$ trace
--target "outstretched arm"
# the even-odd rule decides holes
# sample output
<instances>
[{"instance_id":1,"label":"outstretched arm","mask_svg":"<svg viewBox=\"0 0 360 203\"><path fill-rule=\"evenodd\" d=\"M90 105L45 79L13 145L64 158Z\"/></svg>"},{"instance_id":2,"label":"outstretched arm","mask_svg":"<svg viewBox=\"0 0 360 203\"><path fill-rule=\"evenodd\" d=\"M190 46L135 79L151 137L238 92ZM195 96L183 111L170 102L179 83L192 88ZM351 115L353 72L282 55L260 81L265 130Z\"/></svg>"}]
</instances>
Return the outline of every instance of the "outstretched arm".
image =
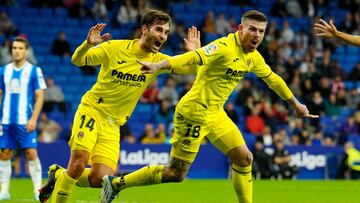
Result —
<instances>
[{"instance_id":1,"label":"outstretched arm","mask_svg":"<svg viewBox=\"0 0 360 203\"><path fill-rule=\"evenodd\" d=\"M316 35L317 36L323 37L334 38L338 39L346 43L356 46L360 46L360 36L351 35L340 31L338 31L333 22L333 20L330 20L329 23L328 23L322 19L321 18L319 23L315 23L314 28L314 30L318 32Z\"/></svg>"},{"instance_id":2,"label":"outstretched arm","mask_svg":"<svg viewBox=\"0 0 360 203\"><path fill-rule=\"evenodd\" d=\"M196 51L192 51L184 54L178 55L164 60L157 63L153 63L137 61L139 63L143 66L140 68L142 72L140 73L145 74L150 74L155 72L158 70L168 69L175 73L180 73L176 71L182 70L182 67L187 67L187 66L191 67L195 67L199 65L203 65L200 57Z\"/></svg>"},{"instance_id":3,"label":"outstretched arm","mask_svg":"<svg viewBox=\"0 0 360 203\"><path fill-rule=\"evenodd\" d=\"M290 104L295 109L297 117L312 118L317 118L320 116L316 115L313 115L309 114L309 111L306 106L300 103L294 96L291 91L288 87L283 79L276 74L277 73L272 72L270 75L265 78L262 78L272 90L274 90L279 96Z\"/></svg>"},{"instance_id":4,"label":"outstretched arm","mask_svg":"<svg viewBox=\"0 0 360 203\"><path fill-rule=\"evenodd\" d=\"M107 33L100 35L100 34L104 29L107 25L103 23L99 23L92 27L91 27L88 33L87 39L77 48L72 57L72 63L77 66L92 65L99 65L97 64L89 64L87 60L86 59L87 54L89 49L109 39L111 34Z\"/></svg>"}]
</instances>

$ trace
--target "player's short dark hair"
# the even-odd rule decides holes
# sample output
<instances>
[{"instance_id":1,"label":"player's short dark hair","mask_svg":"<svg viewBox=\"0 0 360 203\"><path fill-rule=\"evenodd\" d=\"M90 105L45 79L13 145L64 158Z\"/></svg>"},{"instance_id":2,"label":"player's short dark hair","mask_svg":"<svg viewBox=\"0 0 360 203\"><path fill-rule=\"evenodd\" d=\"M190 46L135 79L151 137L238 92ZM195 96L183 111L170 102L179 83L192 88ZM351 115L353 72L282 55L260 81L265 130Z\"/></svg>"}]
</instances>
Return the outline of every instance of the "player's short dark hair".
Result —
<instances>
[{"instance_id":1,"label":"player's short dark hair","mask_svg":"<svg viewBox=\"0 0 360 203\"><path fill-rule=\"evenodd\" d=\"M149 28L157 21L162 21L165 23L171 23L171 19L170 15L162 11L158 10L149 10L142 16L141 21L141 26L145 25Z\"/></svg>"},{"instance_id":2,"label":"player's short dark hair","mask_svg":"<svg viewBox=\"0 0 360 203\"><path fill-rule=\"evenodd\" d=\"M256 10L249 10L251 11L247 11L242 15L241 22L242 24L245 20L250 19L255 20L261 22L266 22L267 24L267 19L265 15L264 13L263 15L263 13Z\"/></svg>"},{"instance_id":3,"label":"player's short dark hair","mask_svg":"<svg viewBox=\"0 0 360 203\"><path fill-rule=\"evenodd\" d=\"M28 49L29 47L29 43L27 39L23 37L19 36L17 38L16 36L13 40L13 42L21 42L25 44L25 48Z\"/></svg>"}]
</instances>

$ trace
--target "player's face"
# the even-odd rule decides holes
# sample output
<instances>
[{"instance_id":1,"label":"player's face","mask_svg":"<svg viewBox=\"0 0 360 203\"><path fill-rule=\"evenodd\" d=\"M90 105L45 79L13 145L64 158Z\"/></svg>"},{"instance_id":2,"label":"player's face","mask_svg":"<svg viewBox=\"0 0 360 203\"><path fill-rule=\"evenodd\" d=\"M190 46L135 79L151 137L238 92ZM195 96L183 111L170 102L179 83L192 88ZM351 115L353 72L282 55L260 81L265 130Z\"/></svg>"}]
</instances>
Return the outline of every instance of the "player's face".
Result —
<instances>
[{"instance_id":1,"label":"player's face","mask_svg":"<svg viewBox=\"0 0 360 203\"><path fill-rule=\"evenodd\" d=\"M28 50L26 48L26 44L23 42L14 41L12 45L12 55L13 61L18 62L25 60L26 60L28 52Z\"/></svg>"},{"instance_id":2,"label":"player's face","mask_svg":"<svg viewBox=\"0 0 360 203\"><path fill-rule=\"evenodd\" d=\"M165 23L162 21L157 21L149 28L147 28L143 29L144 45L145 49L149 51L154 53L158 52L163 45L166 41L168 37L169 31L169 23Z\"/></svg>"},{"instance_id":3,"label":"player's face","mask_svg":"<svg viewBox=\"0 0 360 203\"><path fill-rule=\"evenodd\" d=\"M254 20L250 19L246 19L244 23L240 24L238 28L239 32L239 35L241 42L242 47L245 52L251 52L255 51L262 41L264 37L266 26L266 22L261 22Z\"/></svg>"}]
</instances>

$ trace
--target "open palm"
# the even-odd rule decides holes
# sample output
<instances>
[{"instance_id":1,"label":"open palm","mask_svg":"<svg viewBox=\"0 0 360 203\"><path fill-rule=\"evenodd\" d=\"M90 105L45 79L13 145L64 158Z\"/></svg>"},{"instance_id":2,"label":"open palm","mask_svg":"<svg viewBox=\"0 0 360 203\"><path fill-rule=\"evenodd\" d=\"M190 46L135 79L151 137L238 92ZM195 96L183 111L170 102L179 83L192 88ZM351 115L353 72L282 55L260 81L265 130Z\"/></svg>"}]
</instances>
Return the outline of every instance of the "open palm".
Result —
<instances>
[{"instance_id":1,"label":"open palm","mask_svg":"<svg viewBox=\"0 0 360 203\"><path fill-rule=\"evenodd\" d=\"M87 38L87 43L93 45L97 45L111 38L109 33L104 33L106 34L101 35L101 33L104 29L106 26L107 25L103 23L99 23L90 28Z\"/></svg>"},{"instance_id":2,"label":"open palm","mask_svg":"<svg viewBox=\"0 0 360 203\"><path fill-rule=\"evenodd\" d=\"M201 47L200 36L200 31L197 31L197 28L194 26L192 26L192 27L188 29L188 32L187 39L184 39L184 47L186 51L192 51L197 49Z\"/></svg>"}]
</instances>

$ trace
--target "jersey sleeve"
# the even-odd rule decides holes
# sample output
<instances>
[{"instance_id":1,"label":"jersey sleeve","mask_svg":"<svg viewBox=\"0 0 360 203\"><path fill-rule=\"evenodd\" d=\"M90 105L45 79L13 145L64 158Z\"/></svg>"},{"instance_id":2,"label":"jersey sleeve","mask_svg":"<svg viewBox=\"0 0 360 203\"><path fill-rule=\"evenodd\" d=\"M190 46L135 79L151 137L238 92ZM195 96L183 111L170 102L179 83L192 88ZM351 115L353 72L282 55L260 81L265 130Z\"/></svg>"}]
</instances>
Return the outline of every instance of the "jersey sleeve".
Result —
<instances>
[{"instance_id":1,"label":"jersey sleeve","mask_svg":"<svg viewBox=\"0 0 360 203\"><path fill-rule=\"evenodd\" d=\"M35 90L42 89L46 89L46 85L42 71L40 67L36 67L35 72L33 79L33 85Z\"/></svg>"},{"instance_id":2,"label":"jersey sleeve","mask_svg":"<svg viewBox=\"0 0 360 203\"><path fill-rule=\"evenodd\" d=\"M254 66L251 71L255 73L259 78L265 78L269 76L272 72L271 68L267 65L264 59L259 52L256 51L256 52L253 59L254 65Z\"/></svg>"},{"instance_id":3,"label":"jersey sleeve","mask_svg":"<svg viewBox=\"0 0 360 203\"><path fill-rule=\"evenodd\" d=\"M90 48L86 54L86 59L85 57L86 63L85 65L99 65L105 63L105 61L110 59L112 55L112 52L111 41L106 41L108 42L103 42L103 43L92 48Z\"/></svg>"},{"instance_id":4,"label":"jersey sleeve","mask_svg":"<svg viewBox=\"0 0 360 203\"><path fill-rule=\"evenodd\" d=\"M199 65L207 65L213 63L217 63L220 61L224 60L228 54L229 48L228 50L228 46L225 41L224 43L224 38L223 38L216 40L203 47L200 48L195 51L199 56L201 60L201 64Z\"/></svg>"},{"instance_id":5,"label":"jersey sleeve","mask_svg":"<svg viewBox=\"0 0 360 203\"><path fill-rule=\"evenodd\" d=\"M105 63L108 59L112 57L112 52L113 54L112 47L112 41L110 40L111 41L104 42L92 48L90 44L89 46L85 40L75 51L72 57L72 60L75 65L79 66L90 65L90 66L95 65L99 65Z\"/></svg>"}]
</instances>

